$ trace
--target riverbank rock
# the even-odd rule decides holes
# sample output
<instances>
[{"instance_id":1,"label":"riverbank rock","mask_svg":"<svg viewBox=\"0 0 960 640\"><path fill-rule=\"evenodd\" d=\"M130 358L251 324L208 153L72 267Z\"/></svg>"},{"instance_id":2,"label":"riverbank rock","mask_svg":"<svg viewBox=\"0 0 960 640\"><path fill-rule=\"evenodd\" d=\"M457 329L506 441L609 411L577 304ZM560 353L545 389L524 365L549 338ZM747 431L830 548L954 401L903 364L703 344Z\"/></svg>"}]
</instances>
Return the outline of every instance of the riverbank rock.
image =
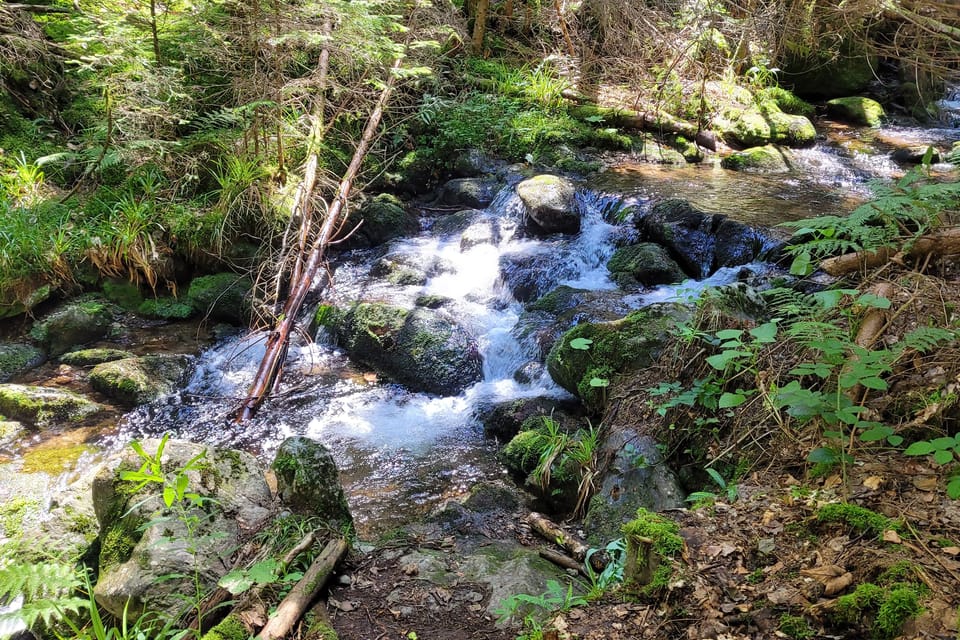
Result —
<instances>
[{"instance_id":1,"label":"riverbank rock","mask_svg":"<svg viewBox=\"0 0 960 640\"><path fill-rule=\"evenodd\" d=\"M623 288L647 287L678 282L682 281L686 276L682 269L673 259L665 247L655 243L642 243L618 248L608 261L607 267L611 274L611 279Z\"/></svg>"},{"instance_id":2,"label":"riverbank rock","mask_svg":"<svg viewBox=\"0 0 960 640\"><path fill-rule=\"evenodd\" d=\"M482 218L472 223L461 233L460 246L461 251L466 251L476 246L487 244L495 246L499 244L501 238L499 222L495 219L489 218Z\"/></svg>"},{"instance_id":3,"label":"riverbank rock","mask_svg":"<svg viewBox=\"0 0 960 640\"><path fill-rule=\"evenodd\" d=\"M101 411L103 407L90 399L69 391L48 387L13 384L0 384L0 413L8 418L30 424L42 428L64 423L79 422Z\"/></svg>"},{"instance_id":4,"label":"riverbank rock","mask_svg":"<svg viewBox=\"0 0 960 640\"><path fill-rule=\"evenodd\" d=\"M931 163L937 163L942 161L943 157L939 149L926 145L917 145L915 146L904 147L894 150L891 154L891 158L896 162L904 164L921 164L929 150Z\"/></svg>"},{"instance_id":5,"label":"riverbank rock","mask_svg":"<svg viewBox=\"0 0 960 640\"><path fill-rule=\"evenodd\" d=\"M662 303L648 306L616 321L600 323L581 323L563 335L551 350L547 358L547 369L554 381L563 388L580 397L586 407L592 411L599 411L606 403L606 388L612 377L629 370L649 365L657 359L676 327L690 319L691 310L680 304Z\"/></svg>"},{"instance_id":6,"label":"riverbank rock","mask_svg":"<svg viewBox=\"0 0 960 640\"><path fill-rule=\"evenodd\" d=\"M73 366L92 366L116 360L134 357L133 353L123 350L108 348L92 348L73 351L65 354L60 358L60 362Z\"/></svg>"},{"instance_id":7,"label":"riverbank rock","mask_svg":"<svg viewBox=\"0 0 960 640\"><path fill-rule=\"evenodd\" d=\"M827 112L831 116L852 124L873 127L879 127L886 115L884 109L877 101L866 97L854 96L833 99L827 102Z\"/></svg>"},{"instance_id":8,"label":"riverbank rock","mask_svg":"<svg viewBox=\"0 0 960 640\"><path fill-rule=\"evenodd\" d=\"M160 458L161 473L186 478L188 492L198 494L204 498L199 505L188 499L173 502L170 508L165 507L162 495L165 486L151 481L136 490L137 483L121 478L122 472L139 470L146 459L129 448L108 461L93 482L93 504L100 531L99 578L93 593L98 603L119 619L125 612L134 618L146 611L161 611L174 616L192 605L182 595L194 593L196 580L201 588L209 589L229 570L230 559L245 535L263 524L270 515L271 496L261 468L252 456L244 452L213 448L187 441L165 441ZM162 440L147 440L140 444L147 458L156 459ZM192 520L189 529L184 519Z\"/></svg>"},{"instance_id":9,"label":"riverbank rock","mask_svg":"<svg viewBox=\"0 0 960 640\"><path fill-rule=\"evenodd\" d=\"M507 289L516 300L525 303L538 299L554 287L557 280L557 275L561 267L556 253L548 251L534 251L532 252L510 252L502 254L499 259L500 278Z\"/></svg>"},{"instance_id":10,"label":"riverbank rock","mask_svg":"<svg viewBox=\"0 0 960 640\"><path fill-rule=\"evenodd\" d=\"M828 48L821 51L814 49L804 55L788 53L784 62L781 77L785 85L790 86L796 94L809 98L826 99L852 95L864 90L875 79L878 66L877 56L861 50L855 50L858 46L852 42L841 45L841 51L837 52Z\"/></svg>"},{"instance_id":11,"label":"riverbank rock","mask_svg":"<svg viewBox=\"0 0 960 640\"><path fill-rule=\"evenodd\" d=\"M539 175L521 182L516 186L517 193L524 205L528 219L526 228L535 233L577 233L580 228L580 215L575 198L575 187L569 180L553 175Z\"/></svg>"},{"instance_id":12,"label":"riverbank rock","mask_svg":"<svg viewBox=\"0 0 960 640\"><path fill-rule=\"evenodd\" d=\"M784 149L775 145L766 145L759 147L753 147L732 153L721 160L721 167L729 170L771 174L780 173L787 173L791 170L792 160L788 152Z\"/></svg>"},{"instance_id":13,"label":"riverbank rock","mask_svg":"<svg viewBox=\"0 0 960 640\"><path fill-rule=\"evenodd\" d=\"M363 220L354 234L345 242L349 248L365 248L381 245L395 238L416 234L420 229L419 221L416 215L407 209L399 198L390 194L382 193L367 201L361 206L355 218L351 215L351 221Z\"/></svg>"},{"instance_id":14,"label":"riverbank rock","mask_svg":"<svg viewBox=\"0 0 960 640\"><path fill-rule=\"evenodd\" d=\"M435 310L419 307L411 311L383 303L365 302L356 305L347 312L337 328L337 334L340 342L353 359L382 372L413 390L444 395L454 395L482 378L482 362L477 342L442 309Z\"/></svg>"},{"instance_id":15,"label":"riverbank rock","mask_svg":"<svg viewBox=\"0 0 960 640\"><path fill-rule=\"evenodd\" d=\"M718 114L713 121L713 126L724 141L737 147L755 147L773 143L794 147L812 146L816 140L816 131L814 125L806 116L799 113L787 113L780 106L792 102L783 95L756 93L742 87L731 87L718 83L710 83L708 90L717 104Z\"/></svg>"},{"instance_id":16,"label":"riverbank rock","mask_svg":"<svg viewBox=\"0 0 960 640\"><path fill-rule=\"evenodd\" d=\"M49 298L54 290L49 284L38 284L27 281L21 281L12 284L6 289L0 292L0 320L18 316L32 309Z\"/></svg>"},{"instance_id":17,"label":"riverbank rock","mask_svg":"<svg viewBox=\"0 0 960 640\"><path fill-rule=\"evenodd\" d=\"M441 204L466 208L483 209L492 203L500 187L499 183L494 180L472 177L452 179L444 184L440 191L438 198Z\"/></svg>"},{"instance_id":18,"label":"riverbank rock","mask_svg":"<svg viewBox=\"0 0 960 640\"><path fill-rule=\"evenodd\" d=\"M7 382L12 378L42 363L44 359L44 353L35 346L22 343L0 343L0 383Z\"/></svg>"},{"instance_id":19,"label":"riverbank rock","mask_svg":"<svg viewBox=\"0 0 960 640\"><path fill-rule=\"evenodd\" d=\"M636 518L637 510L642 507L656 512L683 506L685 496L674 473L666 464L656 442L651 437L639 435L633 427L615 427L608 429L601 445L598 460L611 460L603 475L599 488L590 501L584 521L584 530L588 532L589 541L596 546L601 546L614 539L620 537L622 525Z\"/></svg>"},{"instance_id":20,"label":"riverbank rock","mask_svg":"<svg viewBox=\"0 0 960 640\"><path fill-rule=\"evenodd\" d=\"M485 437L492 438L504 443L508 442L520 432L524 423L531 418L556 416L574 416L582 411L574 401L551 397L539 397L535 398L523 398L500 403L480 410L479 419L483 425Z\"/></svg>"},{"instance_id":21,"label":"riverbank rock","mask_svg":"<svg viewBox=\"0 0 960 640\"><path fill-rule=\"evenodd\" d=\"M285 440L279 448L272 464L277 480L277 493L283 504L298 514L320 518L336 529L353 523L336 465L330 452L323 444L305 437L292 437Z\"/></svg>"},{"instance_id":22,"label":"riverbank rock","mask_svg":"<svg viewBox=\"0 0 960 640\"><path fill-rule=\"evenodd\" d=\"M198 277L192 280L188 288L187 299L193 308L204 317L237 325L244 325L249 309L247 297L253 282L248 278L233 273L225 272L212 275Z\"/></svg>"},{"instance_id":23,"label":"riverbank rock","mask_svg":"<svg viewBox=\"0 0 960 640\"><path fill-rule=\"evenodd\" d=\"M87 298L69 302L37 322L30 331L30 336L44 347L51 356L58 356L74 349L78 346L101 339L109 333L113 317L107 303L98 298Z\"/></svg>"},{"instance_id":24,"label":"riverbank rock","mask_svg":"<svg viewBox=\"0 0 960 640\"><path fill-rule=\"evenodd\" d=\"M94 389L110 398L131 406L147 403L172 392L183 381L193 359L186 355L158 354L119 359L96 365L90 373L89 380Z\"/></svg>"}]
</instances>

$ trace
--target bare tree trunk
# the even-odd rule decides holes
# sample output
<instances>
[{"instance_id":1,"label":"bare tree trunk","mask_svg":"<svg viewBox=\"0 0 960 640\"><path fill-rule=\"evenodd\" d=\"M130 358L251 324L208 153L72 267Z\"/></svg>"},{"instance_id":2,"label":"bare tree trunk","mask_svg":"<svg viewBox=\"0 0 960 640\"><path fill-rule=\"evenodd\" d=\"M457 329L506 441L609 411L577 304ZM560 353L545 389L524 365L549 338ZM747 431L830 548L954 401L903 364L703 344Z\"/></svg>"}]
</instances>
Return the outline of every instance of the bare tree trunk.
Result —
<instances>
[{"instance_id":1,"label":"bare tree trunk","mask_svg":"<svg viewBox=\"0 0 960 640\"><path fill-rule=\"evenodd\" d=\"M150 0L150 24L153 48L155 59L156 66L162 66L162 61L159 43L157 21L156 0Z\"/></svg>"},{"instance_id":2,"label":"bare tree trunk","mask_svg":"<svg viewBox=\"0 0 960 640\"><path fill-rule=\"evenodd\" d=\"M323 222L312 245L299 277L292 282L292 287L275 327L267 337L265 353L250 389L237 414L237 419L241 421L251 418L280 377L290 335L300 309L310 290L321 265L329 245L344 224L347 214L347 201L355 178L374 138L384 111L395 84L396 73L401 64L401 58L397 58L391 68L378 101L370 116L351 161L343 176L332 201L327 208ZM316 153L312 153L307 168L313 163L315 177ZM303 190L303 198L309 199L312 195L312 191Z\"/></svg>"},{"instance_id":3,"label":"bare tree trunk","mask_svg":"<svg viewBox=\"0 0 960 640\"><path fill-rule=\"evenodd\" d=\"M474 54L478 55L482 54L483 44L486 28L487 16L489 8L489 0L479 0L477 4L475 19L472 37L472 46Z\"/></svg>"}]
</instances>

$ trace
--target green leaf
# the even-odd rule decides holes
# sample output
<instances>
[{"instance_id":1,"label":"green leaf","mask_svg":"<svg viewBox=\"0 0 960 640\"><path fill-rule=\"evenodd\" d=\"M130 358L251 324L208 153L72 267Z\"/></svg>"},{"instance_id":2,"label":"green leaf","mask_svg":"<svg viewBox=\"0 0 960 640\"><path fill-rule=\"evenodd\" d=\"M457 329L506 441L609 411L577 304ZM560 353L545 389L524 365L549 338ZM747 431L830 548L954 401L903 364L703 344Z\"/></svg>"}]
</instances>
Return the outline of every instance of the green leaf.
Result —
<instances>
[{"instance_id":1,"label":"green leaf","mask_svg":"<svg viewBox=\"0 0 960 640\"><path fill-rule=\"evenodd\" d=\"M714 481L720 488L726 488L727 483L720 474L719 472L712 468L707 468L706 471Z\"/></svg>"},{"instance_id":2,"label":"green leaf","mask_svg":"<svg viewBox=\"0 0 960 640\"><path fill-rule=\"evenodd\" d=\"M715 332L716 337L720 340L731 340L740 338L743 334L743 330L735 329L726 329Z\"/></svg>"},{"instance_id":3,"label":"green leaf","mask_svg":"<svg viewBox=\"0 0 960 640\"><path fill-rule=\"evenodd\" d=\"M947 494L950 498L955 500L960 498L960 476L955 476L948 482L947 489Z\"/></svg>"},{"instance_id":4,"label":"green leaf","mask_svg":"<svg viewBox=\"0 0 960 640\"><path fill-rule=\"evenodd\" d=\"M873 308L882 309L889 309L891 305L891 301L884 297L868 292L861 295L856 300L857 304Z\"/></svg>"},{"instance_id":5,"label":"green leaf","mask_svg":"<svg viewBox=\"0 0 960 640\"><path fill-rule=\"evenodd\" d=\"M919 441L911 444L904 452L905 455L913 456L928 455L935 451L935 447L928 441Z\"/></svg>"},{"instance_id":6,"label":"green leaf","mask_svg":"<svg viewBox=\"0 0 960 640\"><path fill-rule=\"evenodd\" d=\"M873 376L868 376L860 379L860 384L869 389L878 390L883 390L887 389L888 383L879 377Z\"/></svg>"},{"instance_id":7,"label":"green leaf","mask_svg":"<svg viewBox=\"0 0 960 640\"><path fill-rule=\"evenodd\" d=\"M839 459L836 453L832 448L820 447L811 451L807 458L809 462L817 464L833 464L837 463Z\"/></svg>"},{"instance_id":8,"label":"green leaf","mask_svg":"<svg viewBox=\"0 0 960 640\"><path fill-rule=\"evenodd\" d=\"M238 569L234 569L225 575L218 581L218 585L228 591L233 595L237 595L242 593L249 589L254 583L245 572Z\"/></svg>"},{"instance_id":9,"label":"green leaf","mask_svg":"<svg viewBox=\"0 0 960 640\"><path fill-rule=\"evenodd\" d=\"M168 485L163 488L163 500L167 508L171 507L175 500L176 496L176 489L172 486Z\"/></svg>"},{"instance_id":10,"label":"green leaf","mask_svg":"<svg viewBox=\"0 0 960 640\"><path fill-rule=\"evenodd\" d=\"M860 440L866 442L873 442L883 440L894 434L893 428L885 425L877 425L860 433Z\"/></svg>"},{"instance_id":11,"label":"green leaf","mask_svg":"<svg viewBox=\"0 0 960 640\"><path fill-rule=\"evenodd\" d=\"M891 435L887 437L887 442L892 446L896 447L900 446L903 442L904 438L898 435Z\"/></svg>"},{"instance_id":12,"label":"green leaf","mask_svg":"<svg viewBox=\"0 0 960 640\"><path fill-rule=\"evenodd\" d=\"M602 123L605 118L601 115L594 115L583 118L586 122L595 123Z\"/></svg>"},{"instance_id":13,"label":"green leaf","mask_svg":"<svg viewBox=\"0 0 960 640\"><path fill-rule=\"evenodd\" d=\"M778 331L778 327L776 321L769 321L750 330L750 335L754 337L756 341L762 344L768 344L774 342Z\"/></svg>"},{"instance_id":14,"label":"green leaf","mask_svg":"<svg viewBox=\"0 0 960 640\"><path fill-rule=\"evenodd\" d=\"M942 437L929 441L932 447L937 450L946 450L951 448L956 445L955 439L951 437Z\"/></svg>"},{"instance_id":15,"label":"green leaf","mask_svg":"<svg viewBox=\"0 0 960 640\"><path fill-rule=\"evenodd\" d=\"M825 379L831 376L832 372L832 367L826 363L820 362L814 362L810 363L801 363L789 372L792 375L800 376L809 375L815 375L821 379Z\"/></svg>"},{"instance_id":16,"label":"green leaf","mask_svg":"<svg viewBox=\"0 0 960 640\"><path fill-rule=\"evenodd\" d=\"M937 464L942 465L948 464L953 461L954 455L952 451L938 450L933 455L934 460Z\"/></svg>"},{"instance_id":17,"label":"green leaf","mask_svg":"<svg viewBox=\"0 0 960 640\"><path fill-rule=\"evenodd\" d=\"M590 347L593 343L593 340L586 338L581 337L570 340L569 344L570 348L577 350L581 350L585 351L590 349Z\"/></svg>"},{"instance_id":18,"label":"green leaf","mask_svg":"<svg viewBox=\"0 0 960 640\"><path fill-rule=\"evenodd\" d=\"M751 356L751 354L747 352L738 350L727 350L706 358L706 361L714 368L721 371L725 370L728 364L739 358Z\"/></svg>"},{"instance_id":19,"label":"green leaf","mask_svg":"<svg viewBox=\"0 0 960 640\"><path fill-rule=\"evenodd\" d=\"M802 251L795 256L790 266L790 275L805 276L810 274L813 270L811 256L808 251Z\"/></svg>"},{"instance_id":20,"label":"green leaf","mask_svg":"<svg viewBox=\"0 0 960 640\"><path fill-rule=\"evenodd\" d=\"M733 393L725 392L720 397L718 403L718 408L722 409L725 408L730 408L738 406L744 403L747 399L746 393L741 392ZM713 471L711 469L707 471Z\"/></svg>"},{"instance_id":21,"label":"green leaf","mask_svg":"<svg viewBox=\"0 0 960 640\"><path fill-rule=\"evenodd\" d=\"M608 379L593 377L589 382L589 386L597 388L603 388L608 387L610 383Z\"/></svg>"},{"instance_id":22,"label":"green leaf","mask_svg":"<svg viewBox=\"0 0 960 640\"><path fill-rule=\"evenodd\" d=\"M269 584L276 581L278 571L280 566L278 561L274 559L268 559L256 563L249 569L248 574L249 578L255 583L260 585Z\"/></svg>"}]
</instances>

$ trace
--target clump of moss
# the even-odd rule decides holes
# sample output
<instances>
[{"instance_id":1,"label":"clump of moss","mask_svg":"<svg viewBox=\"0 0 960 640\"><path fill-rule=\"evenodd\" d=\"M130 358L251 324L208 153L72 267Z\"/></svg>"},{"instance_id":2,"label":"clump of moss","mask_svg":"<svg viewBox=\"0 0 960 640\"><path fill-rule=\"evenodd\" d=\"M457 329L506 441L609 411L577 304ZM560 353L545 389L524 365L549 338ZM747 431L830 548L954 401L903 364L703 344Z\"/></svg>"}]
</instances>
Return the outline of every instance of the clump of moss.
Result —
<instances>
[{"instance_id":1,"label":"clump of moss","mask_svg":"<svg viewBox=\"0 0 960 640\"><path fill-rule=\"evenodd\" d=\"M624 572L627 581L638 585L642 595L650 596L668 587L676 571L672 561L683 549L684 543L679 534L679 525L663 516L641 508L637 512L637 518L623 525L622 530L627 543L627 554Z\"/></svg>"},{"instance_id":2,"label":"clump of moss","mask_svg":"<svg viewBox=\"0 0 960 640\"><path fill-rule=\"evenodd\" d=\"M796 640L803 640L813 637L814 633L807 620L802 616L794 616L789 614L785 614L780 617L779 624L779 630L787 636Z\"/></svg>"},{"instance_id":3,"label":"clump of moss","mask_svg":"<svg viewBox=\"0 0 960 640\"><path fill-rule=\"evenodd\" d=\"M202 640L247 640L251 635L249 631L237 617L233 615L229 615L208 631L202 638Z\"/></svg>"},{"instance_id":4,"label":"clump of moss","mask_svg":"<svg viewBox=\"0 0 960 640\"><path fill-rule=\"evenodd\" d=\"M871 629L874 638L893 638L900 634L904 623L909 619L917 616L924 611L920 603L921 595L921 588L914 584L899 583L886 588L871 583L859 584L854 592L838 598L832 613L833 619L839 623L851 625L862 624Z\"/></svg>"},{"instance_id":5,"label":"clump of moss","mask_svg":"<svg viewBox=\"0 0 960 640\"><path fill-rule=\"evenodd\" d=\"M869 509L857 505L846 503L833 503L822 506L817 515L817 521L824 523L844 523L859 533L873 535L879 537L886 530L894 530L899 532L903 530L903 525L899 522L886 517Z\"/></svg>"},{"instance_id":6,"label":"clump of moss","mask_svg":"<svg viewBox=\"0 0 960 640\"><path fill-rule=\"evenodd\" d=\"M180 320L189 318L196 312L191 304L171 297L161 297L163 298L150 299L144 300L137 308L138 313L145 316L167 320Z\"/></svg>"}]
</instances>

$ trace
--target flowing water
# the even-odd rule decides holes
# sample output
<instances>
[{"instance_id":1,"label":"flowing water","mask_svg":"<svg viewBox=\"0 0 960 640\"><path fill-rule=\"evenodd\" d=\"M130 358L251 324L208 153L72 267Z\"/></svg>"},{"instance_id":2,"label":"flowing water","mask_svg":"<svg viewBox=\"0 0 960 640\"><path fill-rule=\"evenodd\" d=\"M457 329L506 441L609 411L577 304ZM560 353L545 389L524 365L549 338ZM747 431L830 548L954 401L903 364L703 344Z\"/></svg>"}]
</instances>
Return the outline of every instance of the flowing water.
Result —
<instances>
[{"instance_id":1,"label":"flowing water","mask_svg":"<svg viewBox=\"0 0 960 640\"><path fill-rule=\"evenodd\" d=\"M530 258L537 266L537 289L545 291L559 284L588 289L615 289L604 266L625 229L611 222L611 214L625 205L646 208L651 200L674 196L688 199L706 211L726 214L746 223L765 225L826 213L843 213L869 196L868 181L894 178L904 170L890 161L877 134L838 126L828 128L823 145L796 152L796 170L788 175L735 174L713 165L674 167L629 163L607 170L577 194L584 222L577 236L532 239L519 232L523 209L514 191L516 175L476 220L496 230L495 241L462 249L460 231L443 233L442 216L424 216L420 235L396 241L384 248L348 253L335 263L334 288L324 294L335 304L345 306L355 300L377 300L412 308L417 296L436 295L452 299L451 313L478 341L484 362L483 379L454 397L437 397L407 390L353 364L323 331L311 340L303 335L290 347L281 391L248 423L236 424L229 418L252 379L264 349L263 333L224 339L200 355L191 381L178 393L125 415L110 444L118 448L134 437L155 436L167 431L184 438L247 449L267 459L286 436L305 435L323 441L334 452L360 531L382 530L416 518L448 497L462 494L482 480L500 477L504 472L495 459L495 444L484 439L477 411L494 403L524 397L567 395L544 374L525 384L514 380L514 371L539 357L536 345L519 341L512 332L523 309L501 280L501 264ZM424 284L403 286L373 275L383 257L419 266L429 274ZM625 298L627 305L638 307L706 284L689 282ZM724 269L711 277L710 284L735 280L738 269ZM923 137L912 130L887 130L886 135ZM945 128L934 134L950 141Z\"/></svg>"}]
</instances>

